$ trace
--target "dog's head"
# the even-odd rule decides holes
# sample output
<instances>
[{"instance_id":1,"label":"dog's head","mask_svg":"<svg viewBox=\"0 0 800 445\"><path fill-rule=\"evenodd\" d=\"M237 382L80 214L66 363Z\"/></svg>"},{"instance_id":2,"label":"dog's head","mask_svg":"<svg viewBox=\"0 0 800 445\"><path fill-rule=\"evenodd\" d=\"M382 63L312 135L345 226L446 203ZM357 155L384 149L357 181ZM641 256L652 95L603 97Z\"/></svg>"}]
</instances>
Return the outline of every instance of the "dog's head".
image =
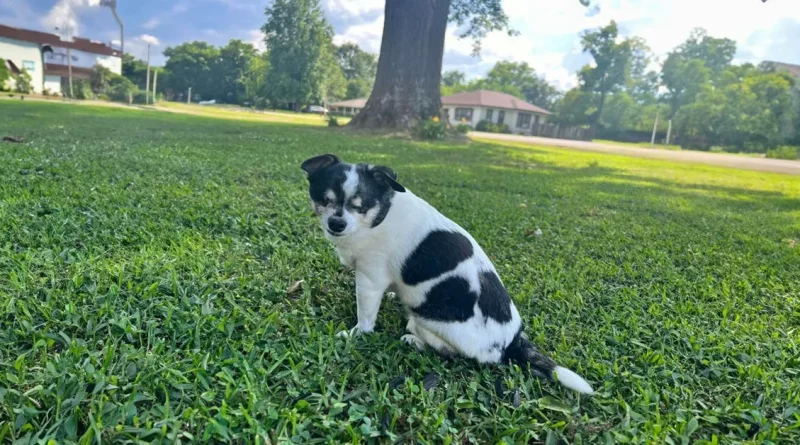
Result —
<instances>
[{"instance_id":1,"label":"dog's head","mask_svg":"<svg viewBox=\"0 0 800 445\"><path fill-rule=\"evenodd\" d=\"M316 215L320 217L323 228L330 236L341 237L351 235L359 231L377 227L384 219L388 213L394 193L405 193L405 188L396 181L397 174L389 167L364 164L351 164L340 161L335 155L325 154L307 160L300 166L308 175L311 204Z\"/></svg>"}]
</instances>

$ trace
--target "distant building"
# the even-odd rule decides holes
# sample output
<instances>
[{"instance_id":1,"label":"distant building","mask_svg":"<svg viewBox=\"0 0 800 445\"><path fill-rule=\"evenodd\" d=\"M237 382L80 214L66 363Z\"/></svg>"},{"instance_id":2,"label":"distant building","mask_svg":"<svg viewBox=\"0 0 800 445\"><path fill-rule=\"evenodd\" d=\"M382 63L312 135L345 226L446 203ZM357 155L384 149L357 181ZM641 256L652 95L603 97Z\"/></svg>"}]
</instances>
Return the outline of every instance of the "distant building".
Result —
<instances>
[{"instance_id":1,"label":"distant building","mask_svg":"<svg viewBox=\"0 0 800 445\"><path fill-rule=\"evenodd\" d=\"M355 99L338 102L330 104L328 107L331 113L344 115L348 116L357 114L366 106L367 99L363 98L358 98L360 99Z\"/></svg>"},{"instance_id":2,"label":"distant building","mask_svg":"<svg viewBox=\"0 0 800 445\"><path fill-rule=\"evenodd\" d=\"M480 90L442 97L443 112L452 126L465 123L474 127L481 121L487 121L498 125L506 124L515 133L530 133L533 124L544 124L552 113L542 108L510 95L494 91Z\"/></svg>"},{"instance_id":3,"label":"distant building","mask_svg":"<svg viewBox=\"0 0 800 445\"><path fill-rule=\"evenodd\" d=\"M31 75L34 92L41 93L46 90L57 95L68 90L68 68L67 49L71 52L73 79L89 79L94 66L98 64L104 66L114 73L121 74L122 68L121 52L102 42L75 37L71 42L62 41L58 35L0 25L0 61L6 64L11 72L17 74L24 69Z\"/></svg>"}]
</instances>

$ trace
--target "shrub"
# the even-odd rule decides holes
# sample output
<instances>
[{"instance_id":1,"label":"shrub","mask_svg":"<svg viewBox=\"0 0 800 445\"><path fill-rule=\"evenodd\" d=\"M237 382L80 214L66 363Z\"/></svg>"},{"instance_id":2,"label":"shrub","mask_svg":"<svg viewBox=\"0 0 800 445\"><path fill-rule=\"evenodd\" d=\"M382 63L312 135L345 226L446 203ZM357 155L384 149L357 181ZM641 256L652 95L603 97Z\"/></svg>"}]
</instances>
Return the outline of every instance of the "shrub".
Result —
<instances>
[{"instance_id":1,"label":"shrub","mask_svg":"<svg viewBox=\"0 0 800 445\"><path fill-rule=\"evenodd\" d=\"M767 151L766 156L767 158L780 159L786 159L791 160L800 159L800 147L786 146L783 146Z\"/></svg>"},{"instance_id":2,"label":"shrub","mask_svg":"<svg viewBox=\"0 0 800 445\"><path fill-rule=\"evenodd\" d=\"M336 116L330 115L327 120L328 126L331 127L340 127L340 125Z\"/></svg>"},{"instance_id":3,"label":"shrub","mask_svg":"<svg viewBox=\"0 0 800 445\"><path fill-rule=\"evenodd\" d=\"M433 119L423 121L420 127L420 134L423 139L434 140L439 140L443 139L446 133L447 129L447 124L439 119L438 117L431 118Z\"/></svg>"},{"instance_id":4,"label":"shrub","mask_svg":"<svg viewBox=\"0 0 800 445\"><path fill-rule=\"evenodd\" d=\"M510 128L507 124L501 124L503 125L499 125L499 132L505 134L512 134L512 132Z\"/></svg>"},{"instance_id":5,"label":"shrub","mask_svg":"<svg viewBox=\"0 0 800 445\"><path fill-rule=\"evenodd\" d=\"M111 100L127 103L129 98L129 93L134 94L139 90L136 85L127 78L121 76L115 77L110 81L110 86L108 91L108 95Z\"/></svg>"},{"instance_id":6,"label":"shrub","mask_svg":"<svg viewBox=\"0 0 800 445\"><path fill-rule=\"evenodd\" d=\"M6 91L8 88L7 82L11 79L11 75L8 69L4 60L0 61L0 91Z\"/></svg>"},{"instance_id":7,"label":"shrub","mask_svg":"<svg viewBox=\"0 0 800 445\"><path fill-rule=\"evenodd\" d=\"M138 104L145 104L147 103L147 99L148 97L145 91L137 90L137 91L133 93L133 103Z\"/></svg>"},{"instance_id":8,"label":"shrub","mask_svg":"<svg viewBox=\"0 0 800 445\"><path fill-rule=\"evenodd\" d=\"M73 93L75 99L83 100L94 99L94 94L90 84L87 80L79 79L73 82Z\"/></svg>"},{"instance_id":9,"label":"shrub","mask_svg":"<svg viewBox=\"0 0 800 445\"><path fill-rule=\"evenodd\" d=\"M457 131L462 134L466 134L473 130L472 126L471 126L467 124L460 124L456 126L456 131Z\"/></svg>"},{"instance_id":10,"label":"shrub","mask_svg":"<svg viewBox=\"0 0 800 445\"><path fill-rule=\"evenodd\" d=\"M480 120L482 121L479 121L475 128L476 131L485 132L492 132L491 130L494 125L490 121L484 120Z\"/></svg>"},{"instance_id":11,"label":"shrub","mask_svg":"<svg viewBox=\"0 0 800 445\"><path fill-rule=\"evenodd\" d=\"M32 89L32 78L27 70L23 69L20 74L16 76L16 91L20 93L31 93Z\"/></svg>"}]
</instances>

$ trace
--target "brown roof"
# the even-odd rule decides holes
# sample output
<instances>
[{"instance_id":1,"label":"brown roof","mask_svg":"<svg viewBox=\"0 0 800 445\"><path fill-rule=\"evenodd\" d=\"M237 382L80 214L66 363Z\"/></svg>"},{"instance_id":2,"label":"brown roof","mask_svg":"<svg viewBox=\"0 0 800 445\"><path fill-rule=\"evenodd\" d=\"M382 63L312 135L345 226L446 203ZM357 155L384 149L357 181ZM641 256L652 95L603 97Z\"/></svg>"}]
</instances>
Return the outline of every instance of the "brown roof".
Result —
<instances>
[{"instance_id":1,"label":"brown roof","mask_svg":"<svg viewBox=\"0 0 800 445\"><path fill-rule=\"evenodd\" d=\"M329 107L345 107L360 108L364 108L368 99L361 98L353 99L329 104Z\"/></svg>"},{"instance_id":2,"label":"brown roof","mask_svg":"<svg viewBox=\"0 0 800 445\"><path fill-rule=\"evenodd\" d=\"M493 91L483 90L465 92L443 97L441 98L443 106L456 106L460 105L467 106L481 106L486 107L512 110L533 112L543 114L553 114L542 108L524 101L508 94Z\"/></svg>"},{"instance_id":3,"label":"brown roof","mask_svg":"<svg viewBox=\"0 0 800 445\"><path fill-rule=\"evenodd\" d=\"M121 53L107 45L99 42L77 37L71 42L62 41L58 35L31 30L16 28L4 25L0 25L0 37L29 42L36 43L40 45L49 45L58 47L69 48L95 54L110 56L121 57Z\"/></svg>"},{"instance_id":4,"label":"brown roof","mask_svg":"<svg viewBox=\"0 0 800 445\"><path fill-rule=\"evenodd\" d=\"M779 62L769 61L765 61L764 63L769 65L773 67L778 71L782 71L787 72L792 76L800 78L800 65L797 65Z\"/></svg>"}]
</instances>

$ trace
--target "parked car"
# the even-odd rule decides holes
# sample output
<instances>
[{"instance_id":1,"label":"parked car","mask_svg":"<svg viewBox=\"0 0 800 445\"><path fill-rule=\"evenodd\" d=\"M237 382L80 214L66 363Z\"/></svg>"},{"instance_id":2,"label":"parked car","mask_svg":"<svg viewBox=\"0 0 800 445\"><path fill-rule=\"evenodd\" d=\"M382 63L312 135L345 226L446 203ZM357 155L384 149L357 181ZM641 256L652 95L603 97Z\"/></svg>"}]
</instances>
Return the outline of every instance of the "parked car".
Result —
<instances>
[{"instance_id":1,"label":"parked car","mask_svg":"<svg viewBox=\"0 0 800 445\"><path fill-rule=\"evenodd\" d=\"M302 110L306 113L310 113L324 115L328 113L328 109L322 106L316 105L311 105Z\"/></svg>"}]
</instances>

